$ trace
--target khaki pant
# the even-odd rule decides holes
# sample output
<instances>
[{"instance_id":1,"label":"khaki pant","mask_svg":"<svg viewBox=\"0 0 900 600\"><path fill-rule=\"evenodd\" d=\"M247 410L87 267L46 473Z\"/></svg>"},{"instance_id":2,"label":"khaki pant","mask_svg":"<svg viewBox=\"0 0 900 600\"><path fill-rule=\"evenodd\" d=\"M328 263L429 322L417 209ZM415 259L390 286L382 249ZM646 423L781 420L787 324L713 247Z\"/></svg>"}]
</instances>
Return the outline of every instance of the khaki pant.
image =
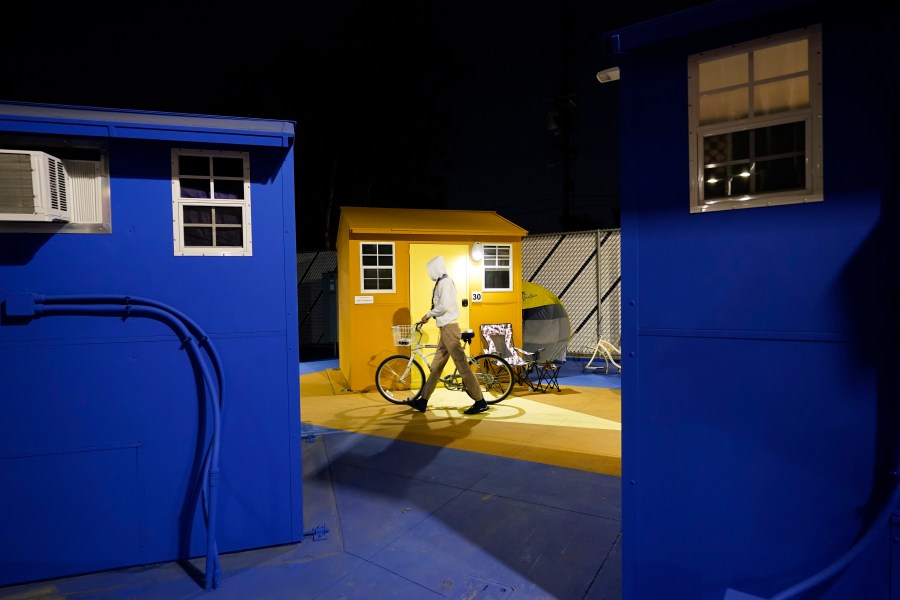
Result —
<instances>
[{"instance_id":1,"label":"khaki pant","mask_svg":"<svg viewBox=\"0 0 900 600\"><path fill-rule=\"evenodd\" d=\"M422 393L422 398L429 399L440 379L442 371L449 358L453 359L454 363L464 382L469 396L475 400L481 400L483 396L477 380L469 365L461 341L459 323L453 322L439 328L440 336L437 350L432 363L430 372Z\"/></svg>"}]
</instances>

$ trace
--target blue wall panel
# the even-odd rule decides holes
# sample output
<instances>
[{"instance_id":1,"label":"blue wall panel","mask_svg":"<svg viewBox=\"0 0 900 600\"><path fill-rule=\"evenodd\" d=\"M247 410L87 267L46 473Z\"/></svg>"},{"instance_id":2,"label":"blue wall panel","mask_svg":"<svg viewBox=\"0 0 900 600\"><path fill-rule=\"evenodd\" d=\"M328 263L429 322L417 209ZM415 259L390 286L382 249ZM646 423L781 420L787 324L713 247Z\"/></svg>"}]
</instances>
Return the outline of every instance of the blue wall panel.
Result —
<instances>
[{"instance_id":1,"label":"blue wall panel","mask_svg":"<svg viewBox=\"0 0 900 600\"><path fill-rule=\"evenodd\" d=\"M0 585L114 567L200 556L207 552L207 530L196 488L212 432L212 412L202 384L202 372L171 326L145 316L47 316L21 321L0 313L0 361L3 384L0 408L0 484L19 493L5 495L0 506L5 518L0 533ZM109 139L112 234L56 234L0 233L0 299L22 291L44 295L109 295L148 298L165 304L196 322L207 333L223 363L224 393L215 532L220 553L297 541L302 537L302 510L294 233L293 154L289 147L227 147L250 153L253 255L246 257L175 257L172 242L171 148L216 148L207 144L158 140Z\"/></svg>"},{"instance_id":2,"label":"blue wall panel","mask_svg":"<svg viewBox=\"0 0 900 600\"><path fill-rule=\"evenodd\" d=\"M0 498L0 540L0 560L4 569L20 580L45 578L48 565L66 565L65 574L102 570L109 564L119 564L124 556L137 563L142 534L139 445L117 447L86 447L32 454L22 453L0 459L0 478L4 491ZM49 476L35 478L35 472Z\"/></svg>"},{"instance_id":3,"label":"blue wall panel","mask_svg":"<svg viewBox=\"0 0 900 600\"><path fill-rule=\"evenodd\" d=\"M897 37L872 34L881 24L849 11L831 15L815 1L721 27L711 15L728 22L740 4L726 1L709 4L680 19L685 32L659 24L665 42L632 49L622 58L623 198L622 243L623 323L623 598L682 598L720 600L729 588L767 598L823 570L846 553L888 503L897 461L897 350L898 190L892 174L897 155L894 139L896 84L870 56L889 55ZM688 212L687 56L815 23L823 23L825 202L696 214ZM808 597L887 599L891 585L887 522L878 521L868 550ZM847 72L855 72L853 94L844 84ZM764 2L753 10L781 10Z\"/></svg>"},{"instance_id":4,"label":"blue wall panel","mask_svg":"<svg viewBox=\"0 0 900 600\"><path fill-rule=\"evenodd\" d=\"M632 411L640 426L641 454L652 457L626 476L637 478L636 507L647 542L643 547L638 571L654 573L653 582L676 582L688 597L700 597L705 582L758 577L776 590L793 582L797 572L812 572L832 558L835 548L850 547L859 528L855 512L868 503L874 483L872 469L859 467L875 463L878 431L876 418L867 399L876 393L872 368L853 368L854 352L844 343L655 336L641 337L637 369L654 375L642 378L641 398L649 398ZM686 569L703 569L688 575L681 574Z\"/></svg>"}]
</instances>

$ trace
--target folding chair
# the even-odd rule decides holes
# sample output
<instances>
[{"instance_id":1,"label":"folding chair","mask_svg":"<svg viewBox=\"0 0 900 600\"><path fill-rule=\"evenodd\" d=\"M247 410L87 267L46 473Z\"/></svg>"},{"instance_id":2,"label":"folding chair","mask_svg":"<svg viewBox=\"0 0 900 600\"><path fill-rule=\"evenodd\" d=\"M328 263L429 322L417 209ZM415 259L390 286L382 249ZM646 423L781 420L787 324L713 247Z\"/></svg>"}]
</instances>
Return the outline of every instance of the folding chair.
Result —
<instances>
[{"instance_id":1,"label":"folding chair","mask_svg":"<svg viewBox=\"0 0 900 600\"><path fill-rule=\"evenodd\" d=\"M513 337L512 326L509 322L501 324L483 324L480 328L483 339L487 347L485 352L497 354L506 360L513 369L516 385L526 385L533 391L537 389L529 376L534 372L536 363L539 359L539 354L542 348L534 352L526 351L513 345Z\"/></svg>"},{"instance_id":2,"label":"folding chair","mask_svg":"<svg viewBox=\"0 0 900 600\"><path fill-rule=\"evenodd\" d=\"M585 366L583 371L594 370L601 370L608 375L610 364L614 365L620 374L621 372L621 365L615 359L621 360L621 352L619 348L607 341L602 339L599 339L592 356ZM603 366L597 365L593 365L594 359L602 358L604 362Z\"/></svg>"}]
</instances>

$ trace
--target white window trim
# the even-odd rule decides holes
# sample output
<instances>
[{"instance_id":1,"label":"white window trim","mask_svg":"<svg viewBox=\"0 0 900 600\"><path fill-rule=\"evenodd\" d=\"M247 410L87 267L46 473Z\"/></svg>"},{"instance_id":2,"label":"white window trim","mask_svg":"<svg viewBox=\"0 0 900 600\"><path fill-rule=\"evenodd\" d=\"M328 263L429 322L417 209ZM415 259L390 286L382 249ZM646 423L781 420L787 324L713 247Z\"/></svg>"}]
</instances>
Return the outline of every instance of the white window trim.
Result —
<instances>
[{"instance_id":1,"label":"white window trim","mask_svg":"<svg viewBox=\"0 0 900 600\"><path fill-rule=\"evenodd\" d=\"M690 56L688 62L689 118L690 176L690 213L700 213L745 208L816 202L824 200L822 154L822 91L821 30L819 26L812 26L807 28ZM699 125L699 63L713 59L760 49L804 38L809 40L809 84L810 106L804 109L763 116L751 116L745 119L704 126ZM757 128L800 121L799 116L805 121L806 145L806 187L802 190L792 190L743 196L738 199L717 199L706 202L703 198L704 182L703 145L705 136Z\"/></svg>"},{"instance_id":2,"label":"white window trim","mask_svg":"<svg viewBox=\"0 0 900 600\"><path fill-rule=\"evenodd\" d=\"M360 241L359 246L359 256L360 266L359 277L361 293L371 294L384 293L396 293L396 278L397 274L396 267L397 261L396 246L394 242L378 241ZM363 253L362 249L364 244L387 245L391 246L392 265L390 266L391 274L391 289L367 289L365 286L365 270L374 267L363 264ZM388 268L376 266L375 268Z\"/></svg>"},{"instance_id":3,"label":"white window trim","mask_svg":"<svg viewBox=\"0 0 900 600\"><path fill-rule=\"evenodd\" d=\"M482 287L484 292L500 292L513 290L513 268L514 264L513 253L513 248L511 244L483 244L482 275ZM509 286L504 288L488 287L487 280L488 265L486 264L488 248L499 248L504 247L509 250L509 263L508 267L496 266L491 267L493 271L506 270L509 274Z\"/></svg>"},{"instance_id":4,"label":"white window trim","mask_svg":"<svg viewBox=\"0 0 900 600\"><path fill-rule=\"evenodd\" d=\"M172 148L171 155L173 230L174 254L178 256L252 256L252 236L249 153L244 152L217 150L203 150L179 148ZM244 199L181 198L178 157L184 155L209 157L214 156L243 158ZM186 206L224 207L240 207L242 212L243 246L225 247L203 247L185 246L183 238L184 225L182 208Z\"/></svg>"}]
</instances>

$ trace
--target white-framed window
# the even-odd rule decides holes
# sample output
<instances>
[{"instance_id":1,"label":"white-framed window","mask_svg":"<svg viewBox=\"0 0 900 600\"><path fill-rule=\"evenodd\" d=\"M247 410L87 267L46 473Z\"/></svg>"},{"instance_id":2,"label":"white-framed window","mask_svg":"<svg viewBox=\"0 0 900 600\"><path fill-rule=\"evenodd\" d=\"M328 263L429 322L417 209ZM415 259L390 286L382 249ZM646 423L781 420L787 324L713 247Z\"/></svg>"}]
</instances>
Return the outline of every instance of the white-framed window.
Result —
<instances>
[{"instance_id":1,"label":"white-framed window","mask_svg":"<svg viewBox=\"0 0 900 600\"><path fill-rule=\"evenodd\" d=\"M484 244L483 249L483 258L484 278L483 287L484 291L512 291L512 246L507 244Z\"/></svg>"},{"instance_id":2,"label":"white-framed window","mask_svg":"<svg viewBox=\"0 0 900 600\"><path fill-rule=\"evenodd\" d=\"M198 150L175 148L171 151L174 254L178 256L252 256L250 180L249 154L245 152L212 150Z\"/></svg>"},{"instance_id":3,"label":"white-framed window","mask_svg":"<svg viewBox=\"0 0 900 600\"><path fill-rule=\"evenodd\" d=\"M393 242L360 242L360 265L361 291L365 292L386 293L395 291L395 247Z\"/></svg>"},{"instance_id":4,"label":"white-framed window","mask_svg":"<svg viewBox=\"0 0 900 600\"><path fill-rule=\"evenodd\" d=\"M38 222L16 215L8 216L6 204L0 200L0 232L33 233L72 233L101 234L112 233L111 222L110 183L107 146L104 141L87 138L8 134L0 134L0 148L7 159L0 177L0 188L6 193L15 178L20 176L12 166L12 157L20 158L26 154L39 155L43 152L53 163L62 165L65 177L58 181L60 191L64 188L66 213L64 220L53 222ZM50 163L45 160L37 164L43 167Z\"/></svg>"},{"instance_id":5,"label":"white-framed window","mask_svg":"<svg viewBox=\"0 0 900 600\"><path fill-rule=\"evenodd\" d=\"M698 213L731 209L823 201L822 129L821 30L816 26L692 56L688 58L691 212Z\"/></svg>"}]
</instances>

